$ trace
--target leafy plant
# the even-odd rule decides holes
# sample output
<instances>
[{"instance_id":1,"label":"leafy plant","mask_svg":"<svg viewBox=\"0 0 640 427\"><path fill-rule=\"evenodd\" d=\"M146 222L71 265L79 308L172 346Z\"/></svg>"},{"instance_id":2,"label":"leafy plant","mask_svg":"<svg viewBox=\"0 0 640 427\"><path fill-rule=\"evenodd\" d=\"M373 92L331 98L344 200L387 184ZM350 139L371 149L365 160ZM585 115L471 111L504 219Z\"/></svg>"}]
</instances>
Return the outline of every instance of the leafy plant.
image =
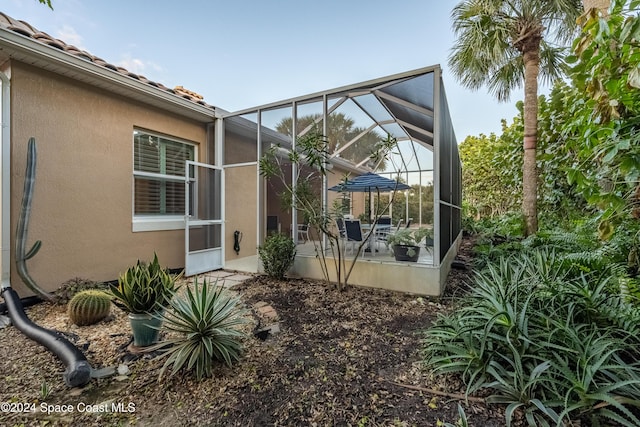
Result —
<instances>
[{"instance_id":1,"label":"leafy plant","mask_svg":"<svg viewBox=\"0 0 640 427\"><path fill-rule=\"evenodd\" d=\"M163 329L173 334L168 339L151 348L164 350L163 357L167 358L160 372L161 378L167 368L171 368L171 376L183 368L189 371L195 370L197 379L211 376L215 361L224 361L228 366L240 358L242 347L241 339L246 335L237 328L248 321L244 316L246 310L239 308L240 302L239 297L231 295L216 283L213 287L204 279L201 286L196 278L192 289L188 287L185 294L171 300L167 311L160 316L163 320Z\"/></svg>"},{"instance_id":2,"label":"leafy plant","mask_svg":"<svg viewBox=\"0 0 640 427\"><path fill-rule=\"evenodd\" d=\"M264 245L258 247L259 256L266 274L277 279L282 279L286 273L294 263L296 252L296 244L290 237L280 234L275 234L266 238Z\"/></svg>"},{"instance_id":3,"label":"leafy plant","mask_svg":"<svg viewBox=\"0 0 640 427\"><path fill-rule=\"evenodd\" d=\"M516 412L520 412L529 425L555 425L581 420L588 425L599 425L610 419L625 425L638 425L637 410L640 405L640 366L635 362L639 355L638 322L639 310L627 303L615 277L609 276L608 270L578 273L560 247L544 246L545 239L533 236L522 242L523 251L488 263L485 269L477 273L469 294L452 313L442 315L428 331L425 339L427 363L436 374L458 374L466 384L468 395L487 388L491 393L486 401L506 405L506 421L509 426Z\"/></svg>"},{"instance_id":4,"label":"leafy plant","mask_svg":"<svg viewBox=\"0 0 640 427\"><path fill-rule=\"evenodd\" d=\"M114 302L126 311L131 313L138 314L153 312L158 310L159 308L167 306L177 289L175 284L178 277L171 274L168 269L164 269L160 266L157 255L154 252L154 258L152 262L148 264L139 260L135 266L131 267L124 273L119 276L117 285L111 285L111 292L116 299Z\"/></svg>"},{"instance_id":5,"label":"leafy plant","mask_svg":"<svg viewBox=\"0 0 640 427\"><path fill-rule=\"evenodd\" d=\"M583 33L573 42L574 55L567 58L567 62L574 64L570 74L580 96L570 106L571 120L564 125L564 134L574 163L567 168L567 178L580 189L589 204L601 210L602 228L612 230L619 220L631 214L636 218L640 217L640 194L638 184L640 175L639 148L637 141L640 130L640 49L639 38L640 18L637 13L638 2L634 0L613 0L609 15L605 20L594 11L582 17Z\"/></svg>"},{"instance_id":6,"label":"leafy plant","mask_svg":"<svg viewBox=\"0 0 640 427\"><path fill-rule=\"evenodd\" d=\"M345 288L361 251L358 250L348 266L345 255L345 245L338 230L334 225L337 218L343 217L343 208L339 200L335 200L331 210L325 209L320 192L320 184L329 172L328 166L330 162L328 147L331 141L314 124L310 130L296 139L296 150L292 151L279 146L273 145L259 161L261 175L268 179L277 179L284 189L278 195L285 208L296 210L304 216L306 222L324 238L312 240L322 273L326 281L331 281L330 268L335 268L335 279L338 291ZM375 165L385 161L390 152L397 144L397 140L388 134L386 139L376 141L374 149L369 155ZM373 225L377 224L377 219L392 206L393 197L386 203L380 203L380 194L376 194L378 202L375 208ZM284 161L297 165L296 170L297 175L293 178L285 172ZM335 262L329 263L328 257L332 257ZM367 240L363 239L360 250ZM348 174L343 180L348 180Z\"/></svg>"},{"instance_id":7,"label":"leafy plant","mask_svg":"<svg viewBox=\"0 0 640 427\"><path fill-rule=\"evenodd\" d=\"M419 246L422 241L426 237L433 238L432 230L424 227L416 229L410 229L406 228L398 230L399 231L389 233L387 237L387 244L392 247L396 245Z\"/></svg>"},{"instance_id":8,"label":"leafy plant","mask_svg":"<svg viewBox=\"0 0 640 427\"><path fill-rule=\"evenodd\" d=\"M40 391L40 399L43 401L47 399L50 395L52 391L52 387L45 381L47 380L43 380L41 384Z\"/></svg>"}]
</instances>

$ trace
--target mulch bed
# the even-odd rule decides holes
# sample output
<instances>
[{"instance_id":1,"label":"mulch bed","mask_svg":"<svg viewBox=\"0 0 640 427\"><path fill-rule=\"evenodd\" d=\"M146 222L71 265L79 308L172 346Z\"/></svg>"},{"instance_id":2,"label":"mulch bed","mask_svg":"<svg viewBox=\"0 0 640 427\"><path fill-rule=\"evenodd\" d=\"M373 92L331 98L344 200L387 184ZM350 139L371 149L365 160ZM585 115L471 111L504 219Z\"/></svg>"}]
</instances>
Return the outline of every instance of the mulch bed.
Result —
<instances>
[{"instance_id":1,"label":"mulch bed","mask_svg":"<svg viewBox=\"0 0 640 427\"><path fill-rule=\"evenodd\" d=\"M148 355L137 357L126 352L130 337L124 314L115 307L110 320L94 326L79 328L69 324L63 308L42 304L30 308L28 314L37 323L65 331L70 339L84 348L93 367L120 366L124 375L94 380L84 389L69 390L61 382L62 365L46 351L10 326L0 330L0 401L35 404L36 413L0 414L0 425L43 425L101 425L174 426L178 425L219 426L266 426L271 425L304 426L436 426L440 422L454 423L458 420L457 405L462 402L472 426L504 426L502 411L477 402L465 403L457 397L464 387L453 378L432 378L421 364L421 335L439 313L447 310L451 300L463 292L470 270L453 269L445 297L437 300L373 289L350 287L342 293L321 282L302 280L275 281L259 275L235 288L248 308L263 301L276 309L280 331L261 340L250 332L273 322L252 308L244 359L232 366L217 365L213 377L200 382L190 375L181 373L158 380L158 370L163 362ZM47 414L40 410L43 401L47 405L72 405L72 411ZM119 404L122 412L99 412L112 403ZM459 258L468 262L470 244L466 242ZM43 382L51 387L51 393L44 398L41 388Z\"/></svg>"}]
</instances>

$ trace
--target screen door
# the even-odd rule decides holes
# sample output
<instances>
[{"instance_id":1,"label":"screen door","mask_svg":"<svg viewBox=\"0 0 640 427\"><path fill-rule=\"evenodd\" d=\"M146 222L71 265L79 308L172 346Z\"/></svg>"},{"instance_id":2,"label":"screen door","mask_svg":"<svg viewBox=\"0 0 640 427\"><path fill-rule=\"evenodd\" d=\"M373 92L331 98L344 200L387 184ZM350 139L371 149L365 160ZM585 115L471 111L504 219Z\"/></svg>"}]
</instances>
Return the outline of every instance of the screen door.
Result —
<instances>
[{"instance_id":1,"label":"screen door","mask_svg":"<svg viewBox=\"0 0 640 427\"><path fill-rule=\"evenodd\" d=\"M224 184L224 176L223 169L215 166L191 161L186 161L185 194L185 275L190 276L201 273L222 268L224 263L223 232L224 234L223 214L224 210L222 205Z\"/></svg>"}]
</instances>

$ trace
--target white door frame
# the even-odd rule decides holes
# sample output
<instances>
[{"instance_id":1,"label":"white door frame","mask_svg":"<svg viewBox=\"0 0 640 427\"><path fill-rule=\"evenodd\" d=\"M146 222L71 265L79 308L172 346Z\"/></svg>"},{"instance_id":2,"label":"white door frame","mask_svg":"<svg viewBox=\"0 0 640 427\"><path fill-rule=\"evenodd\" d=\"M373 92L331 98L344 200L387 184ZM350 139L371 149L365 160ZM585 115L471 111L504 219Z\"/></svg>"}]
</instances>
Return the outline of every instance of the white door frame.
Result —
<instances>
[{"instance_id":1,"label":"white door frame","mask_svg":"<svg viewBox=\"0 0 640 427\"><path fill-rule=\"evenodd\" d=\"M224 169L213 165L190 161L186 161L185 172L185 276L189 276L223 268L224 264L224 237L225 233L224 216L224 193L225 189L224 174ZM220 172L219 192L215 189L207 190L207 197L217 197L220 209L219 218L198 218L199 186L197 168L204 168ZM190 252L190 229L200 227L215 226L220 225L219 245L202 248ZM192 204L190 199L193 194L195 199ZM193 177L190 175L193 169Z\"/></svg>"}]
</instances>

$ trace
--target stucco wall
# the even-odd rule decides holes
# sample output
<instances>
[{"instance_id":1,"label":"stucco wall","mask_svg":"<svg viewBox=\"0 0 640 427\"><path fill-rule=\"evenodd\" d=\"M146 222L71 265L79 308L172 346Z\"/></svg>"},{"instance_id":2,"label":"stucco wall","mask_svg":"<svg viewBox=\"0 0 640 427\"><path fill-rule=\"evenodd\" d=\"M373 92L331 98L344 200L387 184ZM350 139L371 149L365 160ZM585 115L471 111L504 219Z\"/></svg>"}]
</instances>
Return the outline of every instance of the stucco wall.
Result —
<instances>
[{"instance_id":1,"label":"stucco wall","mask_svg":"<svg viewBox=\"0 0 640 427\"><path fill-rule=\"evenodd\" d=\"M225 168L225 184L226 188L225 205L225 260L233 260L253 255L257 253L257 178L257 165L230 167ZM240 244L240 253L236 254L233 247L234 238L233 233L237 230L242 233L242 240Z\"/></svg>"},{"instance_id":2,"label":"stucco wall","mask_svg":"<svg viewBox=\"0 0 640 427\"><path fill-rule=\"evenodd\" d=\"M156 250L162 264L175 268L184 266L184 231L132 232L132 201L133 167L132 133L134 128L141 128L198 143L198 159L204 159L206 125L154 109L20 63L13 63L11 73L11 224L13 245L23 188L27 141L32 136L36 138L38 155L35 190L29 232L29 244L38 239L43 242L40 252L27 263L31 276L45 289L52 290L68 279L77 277L110 281L138 259L150 259ZM22 297L27 294L16 272L12 253L12 283Z\"/></svg>"}]
</instances>

